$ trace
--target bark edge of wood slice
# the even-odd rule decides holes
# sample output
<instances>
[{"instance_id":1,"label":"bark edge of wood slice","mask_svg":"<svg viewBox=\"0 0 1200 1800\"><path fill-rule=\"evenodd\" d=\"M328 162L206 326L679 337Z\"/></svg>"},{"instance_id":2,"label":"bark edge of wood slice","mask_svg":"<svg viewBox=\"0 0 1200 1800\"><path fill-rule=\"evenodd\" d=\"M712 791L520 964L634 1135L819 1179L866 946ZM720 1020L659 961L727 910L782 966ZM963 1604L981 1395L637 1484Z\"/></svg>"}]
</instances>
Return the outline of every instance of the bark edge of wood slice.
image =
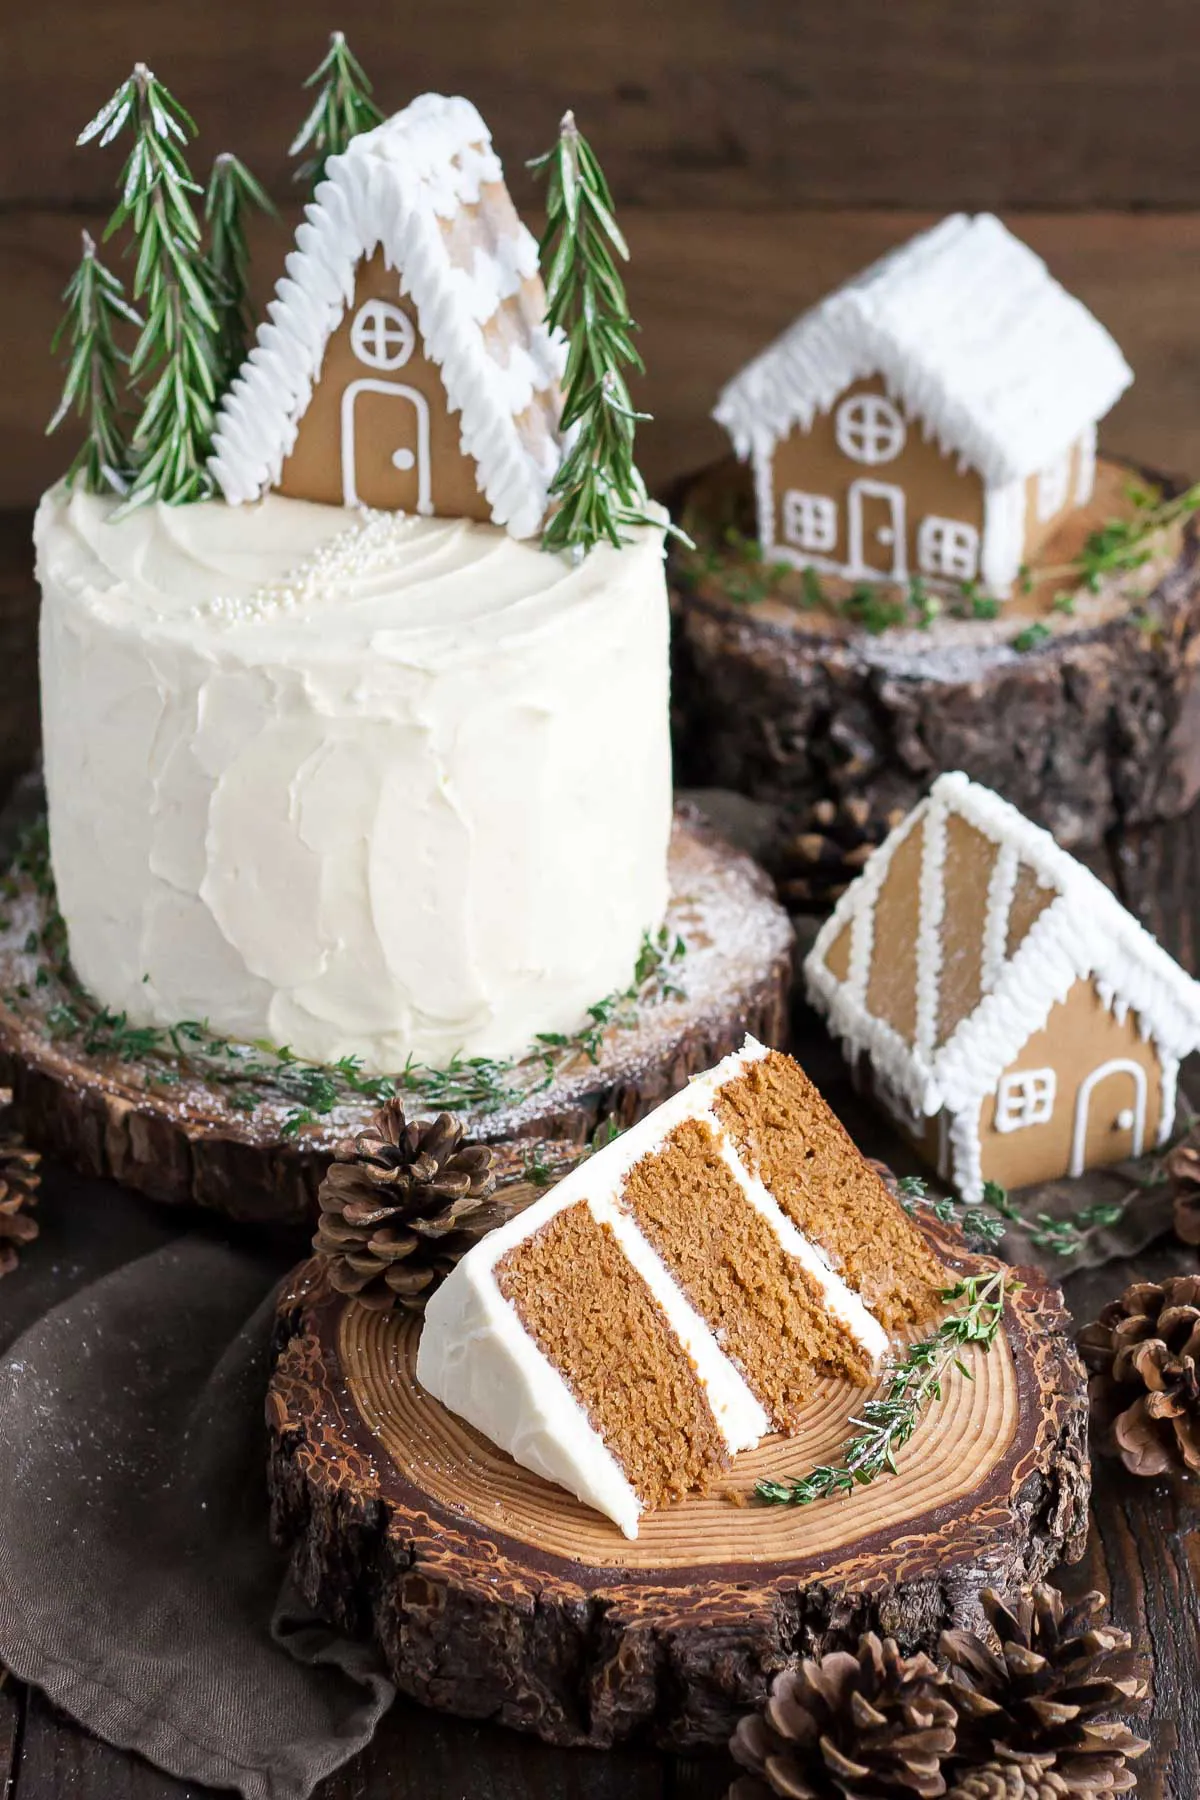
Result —
<instances>
[{"instance_id":1,"label":"bark edge of wood slice","mask_svg":"<svg viewBox=\"0 0 1200 1800\"><path fill-rule=\"evenodd\" d=\"M366 1098L340 1106L293 1138L283 1129L295 1100L268 1097L252 1114L236 1109L219 1089L199 1079L153 1090L151 1062L87 1054L77 1043L56 1039L46 1016L72 995L56 978L38 984L38 945L45 900L31 880L17 877L0 925L0 1084L13 1090L14 1121L30 1143L91 1176L108 1177L167 1204L198 1204L246 1221L300 1224L315 1217L317 1188L335 1142L361 1127L374 1108ZM604 1120L630 1125L741 1043L746 1031L775 1047L787 1041L793 931L765 873L745 854L724 841L695 807L677 801L671 842L668 926L690 944L678 978L684 993L643 1009L634 1025L607 1030L595 1065L581 1056L552 1083L509 1109L458 1111L470 1136L500 1146L532 1146L547 1140L583 1146ZM414 1114L438 1110L413 1098Z\"/></svg>"},{"instance_id":2,"label":"bark edge of wood slice","mask_svg":"<svg viewBox=\"0 0 1200 1800\"><path fill-rule=\"evenodd\" d=\"M790 843L812 826L812 808L823 801L865 803L874 823L911 809L937 774L958 768L999 792L1069 848L1100 845L1109 832L1180 818L1200 793L1200 524L1193 516L1176 543L1144 570L1104 585L1093 618L1047 615L1053 634L1018 654L1008 640L1030 620L1012 613L995 621L936 622L931 630L824 629L795 606L768 596L752 606L723 590L718 576L687 580L677 548L668 556L672 609L672 717L679 780L684 786L735 789L764 808L762 858L787 894ZM677 485L670 498L675 513L737 525L753 536L753 505L746 471L730 457ZM1150 479L1169 497L1181 492L1178 483L1101 457L1101 476ZM1131 583L1140 590L1137 602L1122 598Z\"/></svg>"},{"instance_id":3,"label":"bark edge of wood slice","mask_svg":"<svg viewBox=\"0 0 1200 1800\"><path fill-rule=\"evenodd\" d=\"M268 1410L272 1531L307 1602L339 1629L376 1642L400 1691L442 1712L503 1723L557 1744L602 1747L637 1739L676 1749L722 1743L791 1653L819 1654L872 1628L910 1648L934 1646L940 1629L977 1620L980 1588L1028 1583L1082 1554L1090 1489L1086 1385L1061 1293L1031 1270L1008 1308L1004 1334L969 1382L957 1373L904 1452L899 1474L808 1509L737 1506L718 1493L643 1517L640 1538L628 1543L607 1519L523 1469L418 1389L411 1371L418 1322L370 1312L329 1292L315 1259L293 1274L280 1300ZM795 1474L835 1453L863 1393L833 1379L821 1384L799 1437L771 1439L736 1460L727 1487L747 1493L758 1476ZM929 1235L949 1265L968 1271L996 1266L935 1225Z\"/></svg>"}]
</instances>

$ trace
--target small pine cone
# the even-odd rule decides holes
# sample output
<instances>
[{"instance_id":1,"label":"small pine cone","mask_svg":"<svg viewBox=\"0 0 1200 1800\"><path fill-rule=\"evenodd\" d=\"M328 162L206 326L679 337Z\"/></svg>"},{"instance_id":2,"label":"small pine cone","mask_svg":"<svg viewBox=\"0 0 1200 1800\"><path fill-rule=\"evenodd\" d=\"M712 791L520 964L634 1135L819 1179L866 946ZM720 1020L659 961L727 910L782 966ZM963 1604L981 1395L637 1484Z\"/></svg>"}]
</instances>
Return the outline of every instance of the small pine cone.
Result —
<instances>
[{"instance_id":1,"label":"small pine cone","mask_svg":"<svg viewBox=\"0 0 1200 1800\"><path fill-rule=\"evenodd\" d=\"M37 1191L41 1181L39 1153L27 1148L19 1136L10 1136L0 1140L0 1277L12 1272L17 1265L17 1248L33 1241L38 1236L39 1227L30 1214L37 1201Z\"/></svg>"},{"instance_id":2,"label":"small pine cone","mask_svg":"<svg viewBox=\"0 0 1200 1800\"><path fill-rule=\"evenodd\" d=\"M1055 1588L1041 1584L1010 1606L991 1589L980 1596L990 1630L989 1638L963 1630L943 1632L939 1646L949 1665L950 1695L958 1714L957 1751L965 1774L1004 1760L1048 1756L1065 1795L1087 1797L1128 1792L1135 1784L1127 1763L1142 1755L1149 1745L1107 1714L1142 1703L1148 1691L1144 1659L1132 1650L1128 1632L1095 1621L1104 1597L1094 1592L1070 1609Z\"/></svg>"},{"instance_id":3,"label":"small pine cone","mask_svg":"<svg viewBox=\"0 0 1200 1800\"><path fill-rule=\"evenodd\" d=\"M733 1784L729 1800L768 1800L773 1794L794 1800L935 1800L947 1791L940 1765L954 1747L955 1714L945 1677L925 1654L903 1657L894 1642L869 1633L861 1637L857 1654L837 1651L787 1667L776 1676L763 1712L741 1719L730 1745L735 1760L754 1774Z\"/></svg>"},{"instance_id":4,"label":"small pine cone","mask_svg":"<svg viewBox=\"0 0 1200 1800\"><path fill-rule=\"evenodd\" d=\"M447 1113L432 1121L407 1122L401 1100L389 1100L364 1130L338 1144L318 1195L321 1217L312 1247L326 1259L332 1287L381 1312L396 1307L421 1312L431 1294L467 1250L504 1217L503 1210L483 1204L494 1191L493 1152L485 1145L465 1144L461 1125Z\"/></svg>"},{"instance_id":5,"label":"small pine cone","mask_svg":"<svg viewBox=\"0 0 1200 1800\"><path fill-rule=\"evenodd\" d=\"M995 1759L958 1775L949 1790L946 1800L1076 1800L1076 1796L1083 1797L1089 1791L1070 1787L1054 1766L1055 1759L1051 1754L1020 1756L1001 1751Z\"/></svg>"},{"instance_id":6,"label":"small pine cone","mask_svg":"<svg viewBox=\"0 0 1200 1800\"><path fill-rule=\"evenodd\" d=\"M882 818L872 816L868 800L858 796L840 800L824 798L813 803L782 850L779 883L781 897L794 911L828 911L861 870L872 853L905 814L897 808Z\"/></svg>"},{"instance_id":7,"label":"small pine cone","mask_svg":"<svg viewBox=\"0 0 1200 1800\"><path fill-rule=\"evenodd\" d=\"M1091 1374L1089 1386L1094 1419L1125 1465L1134 1474L1153 1477L1173 1469L1200 1471L1200 1379L1196 1368L1200 1353L1200 1276L1182 1276L1155 1283L1134 1283L1079 1334L1079 1348Z\"/></svg>"},{"instance_id":8,"label":"small pine cone","mask_svg":"<svg viewBox=\"0 0 1200 1800\"><path fill-rule=\"evenodd\" d=\"M1200 1144L1194 1141L1194 1132L1168 1152L1165 1165L1173 1196L1173 1219L1175 1235L1186 1245L1200 1247Z\"/></svg>"}]
</instances>

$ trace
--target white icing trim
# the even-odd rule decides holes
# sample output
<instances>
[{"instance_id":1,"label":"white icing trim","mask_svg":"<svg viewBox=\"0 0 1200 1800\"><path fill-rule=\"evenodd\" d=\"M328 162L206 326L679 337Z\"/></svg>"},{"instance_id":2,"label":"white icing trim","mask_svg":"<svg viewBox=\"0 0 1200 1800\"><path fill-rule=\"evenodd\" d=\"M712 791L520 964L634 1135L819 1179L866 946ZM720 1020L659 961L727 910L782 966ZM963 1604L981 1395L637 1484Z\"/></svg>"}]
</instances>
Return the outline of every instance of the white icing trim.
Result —
<instances>
[{"instance_id":1,"label":"white icing trim","mask_svg":"<svg viewBox=\"0 0 1200 1800\"><path fill-rule=\"evenodd\" d=\"M1005 484L986 487L984 495L984 522L980 564L981 579L990 591L1001 596L1007 595L1018 575L1025 554L1027 495L1024 479L1017 479Z\"/></svg>"},{"instance_id":2,"label":"white icing trim","mask_svg":"<svg viewBox=\"0 0 1200 1800\"><path fill-rule=\"evenodd\" d=\"M1136 1013L1143 1036L1152 1038L1164 1063L1200 1049L1200 985L1175 963L1096 877L999 796L956 773L939 777L928 796L895 830L839 901L803 964L808 995L854 1059L866 1053L882 1076L916 1112L933 1115L944 1107L955 1115L951 1131L956 1177L965 1198L981 1192L980 1147L974 1132L981 1102L1077 979L1095 979L1097 987ZM867 1009L875 905L892 854L922 817L928 834L949 811L956 814L1002 849L991 881L983 951L987 990L976 1008L930 1056L919 1042L911 1047ZM1055 893L1010 958L1000 953L1019 862ZM832 975L823 959L841 928L852 928L850 976L843 984ZM922 927L932 898L922 891ZM919 941L918 969L931 953Z\"/></svg>"},{"instance_id":3,"label":"white icing trim","mask_svg":"<svg viewBox=\"0 0 1200 1800\"><path fill-rule=\"evenodd\" d=\"M1019 858L1015 847L1005 842L999 846L989 880L981 968L981 985L983 992L991 992L998 983L1005 964L1011 908L1018 876Z\"/></svg>"},{"instance_id":4,"label":"white icing trim","mask_svg":"<svg viewBox=\"0 0 1200 1800\"><path fill-rule=\"evenodd\" d=\"M916 948L916 1002L915 1051L925 1060L932 1061L937 1040L942 954L941 932L945 900L946 814L941 808L930 808L925 815L919 887L919 917Z\"/></svg>"},{"instance_id":5,"label":"white icing trim","mask_svg":"<svg viewBox=\"0 0 1200 1800\"><path fill-rule=\"evenodd\" d=\"M209 467L230 504L253 501L277 483L319 376L326 346L352 301L357 264L380 246L402 292L414 301L427 354L440 368L450 409L459 415L462 448L478 465L480 486L496 522L516 537L533 536L540 526L560 452L549 438L536 450L516 422L537 396L553 396L566 363L562 339L536 324L511 348L492 350L483 328L503 303L538 273L537 244L522 224L512 229L504 211L491 219L496 233L489 255L477 246L469 269L454 261L443 225L504 177L486 127L470 102L429 94L369 133L354 138L344 154L333 158L302 223L256 343L220 406Z\"/></svg>"},{"instance_id":6,"label":"white icing trim","mask_svg":"<svg viewBox=\"0 0 1200 1800\"><path fill-rule=\"evenodd\" d=\"M909 418L920 420L942 450L979 471L989 489L1024 480L1068 447L1108 411L1133 378L1114 340L1085 308L1053 279L1042 260L990 214L949 217L879 261L807 312L724 388L714 411L743 460L757 443L775 444L798 424L806 431L855 381L876 373Z\"/></svg>"},{"instance_id":7,"label":"white icing trim","mask_svg":"<svg viewBox=\"0 0 1200 1800\"><path fill-rule=\"evenodd\" d=\"M1086 505L1092 498L1094 490L1098 432L1094 423L1081 433L1076 446L1078 458L1074 497L1076 505Z\"/></svg>"},{"instance_id":8,"label":"white icing trim","mask_svg":"<svg viewBox=\"0 0 1200 1800\"><path fill-rule=\"evenodd\" d=\"M416 412L417 430L418 514L429 516L433 512L430 478L430 418L428 402L422 393L408 385L375 377L364 377L349 383L343 391L341 403L341 455L343 482L343 504L354 509L362 505L357 492L356 466L357 462L354 417L355 402L360 393L395 394L411 402Z\"/></svg>"},{"instance_id":9,"label":"white icing trim","mask_svg":"<svg viewBox=\"0 0 1200 1800\"><path fill-rule=\"evenodd\" d=\"M1147 1095L1147 1080L1145 1071L1141 1064L1126 1058L1114 1058L1094 1068L1082 1082L1076 1093L1069 1174L1074 1177L1083 1175L1086 1165L1086 1146L1089 1118L1089 1103L1092 1092L1097 1083L1112 1074L1131 1074L1134 1079L1135 1091L1132 1154L1135 1158L1143 1154Z\"/></svg>"}]
</instances>

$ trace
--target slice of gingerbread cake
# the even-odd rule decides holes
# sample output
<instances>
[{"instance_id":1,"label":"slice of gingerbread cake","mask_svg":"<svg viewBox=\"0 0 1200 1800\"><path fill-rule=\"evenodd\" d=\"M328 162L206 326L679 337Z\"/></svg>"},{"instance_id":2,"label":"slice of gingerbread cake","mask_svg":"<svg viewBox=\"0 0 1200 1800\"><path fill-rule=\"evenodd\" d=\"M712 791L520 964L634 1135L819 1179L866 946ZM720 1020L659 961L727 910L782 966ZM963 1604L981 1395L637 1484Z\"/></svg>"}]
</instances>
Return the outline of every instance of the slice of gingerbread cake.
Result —
<instances>
[{"instance_id":1,"label":"slice of gingerbread cake","mask_svg":"<svg viewBox=\"0 0 1200 1800\"><path fill-rule=\"evenodd\" d=\"M428 1305L415 1373L426 1390L529 1468L565 1487L636 1537L640 1514L709 1484L736 1454L771 1432L792 1430L818 1376L832 1372L863 1385L888 1349L889 1334L931 1316L945 1278L924 1241L793 1059L748 1039L744 1046L574 1171L546 1197L482 1241L455 1269Z\"/></svg>"}]
</instances>

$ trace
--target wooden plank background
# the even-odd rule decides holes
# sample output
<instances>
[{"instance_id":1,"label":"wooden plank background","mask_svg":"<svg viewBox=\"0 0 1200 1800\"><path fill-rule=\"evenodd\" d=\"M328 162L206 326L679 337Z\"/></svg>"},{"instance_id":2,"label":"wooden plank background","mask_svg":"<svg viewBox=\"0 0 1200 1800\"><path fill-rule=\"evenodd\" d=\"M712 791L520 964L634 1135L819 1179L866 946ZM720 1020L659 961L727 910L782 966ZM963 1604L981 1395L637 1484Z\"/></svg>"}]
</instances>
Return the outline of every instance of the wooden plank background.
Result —
<instances>
[{"instance_id":1,"label":"wooden plank background","mask_svg":"<svg viewBox=\"0 0 1200 1800\"><path fill-rule=\"evenodd\" d=\"M658 484L717 453L724 440L707 419L718 385L801 308L878 253L951 207L997 206L1118 336L1139 378L1106 427L1109 446L1173 471L1200 470L1200 38L1194 0L1166 0L1140 11L1119 0L855 0L607 0L603 8L565 7L550 0L439 0L433 5L250 0L111 0L16 4L6 8L0 63L0 315L6 374L0 386L0 507L28 507L63 466L69 446L42 436L58 385L47 347L82 225L97 226L110 202L119 154L72 147L74 136L137 56L148 60L198 116L197 169L225 146L242 153L284 203L294 203L285 149L304 107L299 85L336 17L374 76L381 103L393 108L428 86L470 94L490 121L519 202L537 204L522 161L550 142L562 107L573 103L610 171L635 254L629 284L650 372L639 398L656 416L642 437L641 462ZM256 273L269 291L286 247L281 237L261 243Z\"/></svg>"}]
</instances>

